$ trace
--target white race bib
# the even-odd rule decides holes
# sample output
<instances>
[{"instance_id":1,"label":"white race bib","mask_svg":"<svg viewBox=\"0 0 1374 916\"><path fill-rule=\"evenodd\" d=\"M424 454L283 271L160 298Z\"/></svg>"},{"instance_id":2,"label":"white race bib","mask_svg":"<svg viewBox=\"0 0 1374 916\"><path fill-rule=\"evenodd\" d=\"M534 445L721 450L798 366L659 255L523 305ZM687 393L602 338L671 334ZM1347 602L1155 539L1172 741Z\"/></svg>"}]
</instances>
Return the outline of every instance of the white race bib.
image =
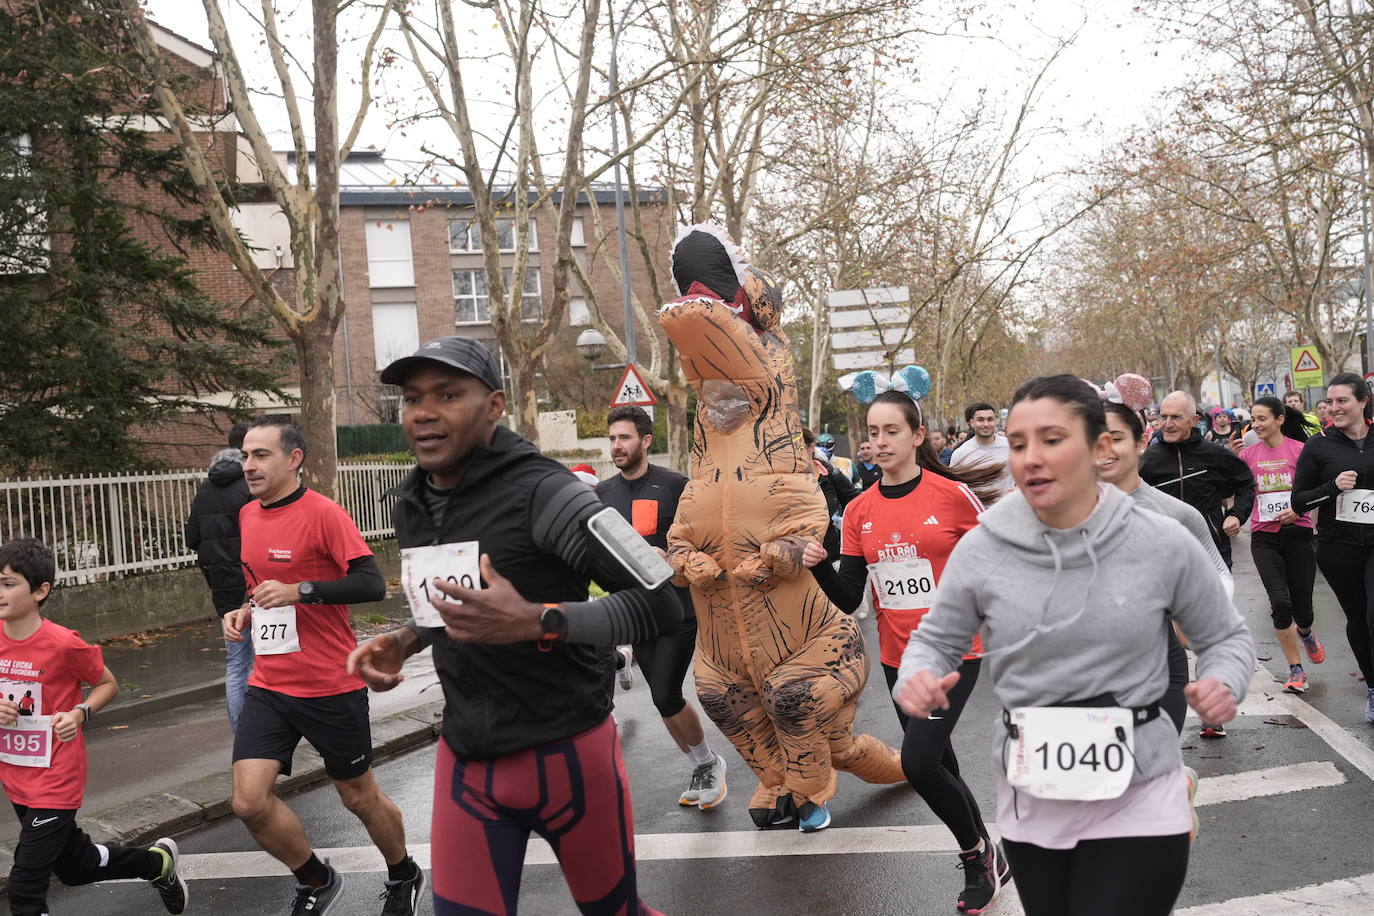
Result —
<instances>
[{"instance_id":1,"label":"white race bib","mask_svg":"<svg viewBox=\"0 0 1374 916\"><path fill-rule=\"evenodd\" d=\"M1339 493L1337 499L1337 520L1362 524L1374 524L1374 490L1366 489L1353 489Z\"/></svg>"},{"instance_id":2,"label":"white race bib","mask_svg":"<svg viewBox=\"0 0 1374 916\"><path fill-rule=\"evenodd\" d=\"M271 655L295 653L302 651L297 627L297 611L295 605L271 608L266 608L253 604L251 622L254 653L258 655Z\"/></svg>"},{"instance_id":3,"label":"white race bib","mask_svg":"<svg viewBox=\"0 0 1374 916\"><path fill-rule=\"evenodd\" d=\"M480 550L477 540L401 549L402 568L401 582L416 624L425 627L441 627L446 624L432 602L433 597L444 597L433 586L433 579L442 579L468 589L480 588L479 564Z\"/></svg>"},{"instance_id":4,"label":"white race bib","mask_svg":"<svg viewBox=\"0 0 1374 916\"><path fill-rule=\"evenodd\" d=\"M16 726L0 726L0 761L21 766L47 768L51 763L52 744L55 739L51 725L51 716L20 716Z\"/></svg>"},{"instance_id":5,"label":"white race bib","mask_svg":"<svg viewBox=\"0 0 1374 916\"><path fill-rule=\"evenodd\" d=\"M1265 522L1275 521L1280 512L1291 508L1291 490L1277 491L1257 494L1256 501L1259 522Z\"/></svg>"},{"instance_id":6,"label":"white race bib","mask_svg":"<svg viewBox=\"0 0 1374 916\"><path fill-rule=\"evenodd\" d=\"M928 558L902 561L881 561L874 565L874 574L878 589L878 603L881 608L892 610L922 610L932 608L936 594L936 587L932 564Z\"/></svg>"},{"instance_id":7,"label":"white race bib","mask_svg":"<svg viewBox=\"0 0 1374 916\"><path fill-rule=\"evenodd\" d=\"M1133 718L1130 710L1117 707L1024 707L1011 710L1010 720L1017 730L1007 765L1007 779L1011 785L1037 798L1091 801L1118 798L1129 786L1133 773Z\"/></svg>"}]
</instances>

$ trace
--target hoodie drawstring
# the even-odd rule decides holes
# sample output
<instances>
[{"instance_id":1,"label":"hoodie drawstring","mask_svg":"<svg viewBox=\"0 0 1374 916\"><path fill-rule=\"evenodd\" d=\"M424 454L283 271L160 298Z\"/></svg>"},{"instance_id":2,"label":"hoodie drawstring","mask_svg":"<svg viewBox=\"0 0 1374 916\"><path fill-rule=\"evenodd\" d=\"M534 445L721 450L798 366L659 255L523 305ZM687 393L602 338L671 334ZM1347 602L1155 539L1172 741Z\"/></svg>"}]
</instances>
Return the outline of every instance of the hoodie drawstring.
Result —
<instances>
[{"instance_id":1,"label":"hoodie drawstring","mask_svg":"<svg viewBox=\"0 0 1374 916\"><path fill-rule=\"evenodd\" d=\"M1069 626L1076 622L1084 615L1093 597L1093 591L1099 572L1099 561L1093 549L1089 532L1083 529L1079 533L1092 566L1092 574L1084 593L1083 603L1075 614L1068 618L1046 626L1045 621L1048 616L1062 569L1062 557L1049 532L1041 532L1054 560L1054 577L1045 599L1037 622L1026 635L1011 645L984 652L979 656L983 659L1015 651L1025 646L1038 635L1049 633Z\"/></svg>"}]
</instances>

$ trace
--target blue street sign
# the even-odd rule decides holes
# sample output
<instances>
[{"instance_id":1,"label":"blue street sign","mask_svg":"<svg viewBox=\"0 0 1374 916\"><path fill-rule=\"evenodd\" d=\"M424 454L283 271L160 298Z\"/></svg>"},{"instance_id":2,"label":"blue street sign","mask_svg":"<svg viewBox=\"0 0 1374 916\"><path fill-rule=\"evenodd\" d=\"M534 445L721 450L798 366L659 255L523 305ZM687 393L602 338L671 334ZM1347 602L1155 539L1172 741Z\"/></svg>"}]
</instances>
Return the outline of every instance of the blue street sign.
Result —
<instances>
[{"instance_id":1,"label":"blue street sign","mask_svg":"<svg viewBox=\"0 0 1374 916\"><path fill-rule=\"evenodd\" d=\"M1266 382L1256 384L1256 397L1276 396L1276 384L1272 382Z\"/></svg>"}]
</instances>

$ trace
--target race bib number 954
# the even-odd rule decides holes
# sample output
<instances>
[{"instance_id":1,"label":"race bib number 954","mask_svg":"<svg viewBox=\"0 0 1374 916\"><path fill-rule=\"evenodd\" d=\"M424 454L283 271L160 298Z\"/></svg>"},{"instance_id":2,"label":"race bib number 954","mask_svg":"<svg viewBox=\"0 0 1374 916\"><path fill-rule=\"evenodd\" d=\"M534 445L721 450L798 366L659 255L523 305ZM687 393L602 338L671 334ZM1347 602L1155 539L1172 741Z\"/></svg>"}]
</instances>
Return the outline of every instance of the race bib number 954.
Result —
<instances>
[{"instance_id":1,"label":"race bib number 954","mask_svg":"<svg viewBox=\"0 0 1374 916\"><path fill-rule=\"evenodd\" d=\"M1133 722L1130 710L1117 707L1024 707L1011 710L1010 720L1016 731L1007 765L1007 779L1010 784L1037 798L1064 800L1101 800L1119 797L1129 785L1133 774Z\"/></svg>"}]
</instances>

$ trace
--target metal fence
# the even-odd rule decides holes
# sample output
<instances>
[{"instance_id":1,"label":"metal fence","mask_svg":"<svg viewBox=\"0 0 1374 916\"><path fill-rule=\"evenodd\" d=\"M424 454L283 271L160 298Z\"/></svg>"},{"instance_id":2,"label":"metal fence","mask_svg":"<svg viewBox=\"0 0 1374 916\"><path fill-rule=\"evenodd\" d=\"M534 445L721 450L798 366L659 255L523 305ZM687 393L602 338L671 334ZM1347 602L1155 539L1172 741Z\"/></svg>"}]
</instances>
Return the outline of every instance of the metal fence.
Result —
<instances>
[{"instance_id":1,"label":"metal fence","mask_svg":"<svg viewBox=\"0 0 1374 916\"><path fill-rule=\"evenodd\" d=\"M193 565L197 554L185 545L183 529L198 484L206 478L203 470L75 476L0 481L0 542L27 536L40 538L54 550L58 567L58 584L88 583L135 573ZM408 472L410 464L366 463L339 463L340 503L350 512L365 538L391 536L390 505L384 494Z\"/></svg>"}]
</instances>

